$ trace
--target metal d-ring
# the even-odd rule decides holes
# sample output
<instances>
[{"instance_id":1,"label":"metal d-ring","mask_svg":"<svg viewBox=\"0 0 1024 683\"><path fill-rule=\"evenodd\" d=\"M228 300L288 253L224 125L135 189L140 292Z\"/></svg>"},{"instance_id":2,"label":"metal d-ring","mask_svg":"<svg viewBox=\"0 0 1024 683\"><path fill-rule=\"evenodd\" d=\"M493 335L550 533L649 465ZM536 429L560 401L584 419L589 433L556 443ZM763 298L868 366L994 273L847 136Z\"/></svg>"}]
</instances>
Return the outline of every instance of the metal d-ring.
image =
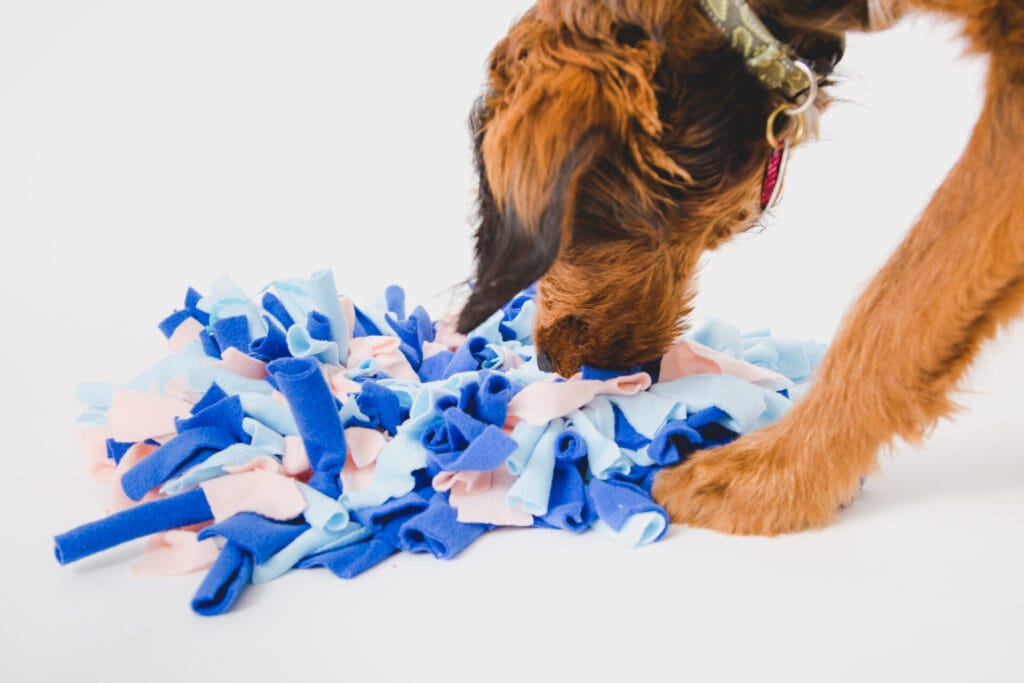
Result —
<instances>
[{"instance_id":1,"label":"metal d-ring","mask_svg":"<svg viewBox=\"0 0 1024 683\"><path fill-rule=\"evenodd\" d=\"M812 70L804 62L796 61L795 63L808 77L810 86L803 101L799 104L794 106L784 102L780 105L769 115L766 125L766 138L770 146L775 149L782 147L784 143L779 141L775 133L775 124L779 115L783 113L797 119L797 128L790 144L795 145L802 141L805 131L805 119L803 114L813 106L816 100L818 92L818 82Z\"/></svg>"},{"instance_id":2,"label":"metal d-ring","mask_svg":"<svg viewBox=\"0 0 1024 683\"><path fill-rule=\"evenodd\" d=\"M807 77L810 85L805 98L801 103L795 106L785 109L786 113L791 116L796 116L804 113L810 109L814 104L817 98L819 86L817 78L812 70L808 65L801 61L795 61L794 63Z\"/></svg>"},{"instance_id":3,"label":"metal d-ring","mask_svg":"<svg viewBox=\"0 0 1024 683\"><path fill-rule=\"evenodd\" d=\"M790 116L788 104L784 103L771 112L769 116L766 125L766 138L769 145L774 149L778 149L782 147L784 143L779 141L774 130L776 121L779 114L785 113ZM802 140L805 130L805 123L803 113L799 113L794 116L797 120L797 128L791 143L794 146Z\"/></svg>"}]
</instances>

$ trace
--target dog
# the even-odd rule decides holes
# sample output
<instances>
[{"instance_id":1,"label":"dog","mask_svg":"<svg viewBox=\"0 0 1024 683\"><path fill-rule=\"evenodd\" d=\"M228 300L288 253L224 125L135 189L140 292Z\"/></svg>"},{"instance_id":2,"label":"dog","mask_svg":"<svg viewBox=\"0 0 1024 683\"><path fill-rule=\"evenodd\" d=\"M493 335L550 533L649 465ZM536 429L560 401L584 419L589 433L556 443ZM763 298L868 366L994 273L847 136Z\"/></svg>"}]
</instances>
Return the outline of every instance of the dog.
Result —
<instances>
[{"instance_id":1,"label":"dog","mask_svg":"<svg viewBox=\"0 0 1024 683\"><path fill-rule=\"evenodd\" d=\"M909 12L934 12L960 21L971 51L987 54L990 63L984 108L965 152L920 218L844 319L807 395L778 423L712 451L697 452L683 463L659 472L652 493L674 522L739 534L774 535L825 525L860 491L862 479L876 468L878 450L897 437L914 442L956 407L950 397L982 343L1024 307L1024 2L1020 0L797 0L541 0L512 27L490 56L487 88L470 118L480 179L475 287L457 322L467 332L524 287L539 279L535 343L555 371L570 377L582 365L605 368L640 365L660 356L685 328L699 256L756 224L765 206L766 173L805 127L815 133L818 113L829 104L829 74L841 57L847 33L884 29Z\"/></svg>"}]
</instances>

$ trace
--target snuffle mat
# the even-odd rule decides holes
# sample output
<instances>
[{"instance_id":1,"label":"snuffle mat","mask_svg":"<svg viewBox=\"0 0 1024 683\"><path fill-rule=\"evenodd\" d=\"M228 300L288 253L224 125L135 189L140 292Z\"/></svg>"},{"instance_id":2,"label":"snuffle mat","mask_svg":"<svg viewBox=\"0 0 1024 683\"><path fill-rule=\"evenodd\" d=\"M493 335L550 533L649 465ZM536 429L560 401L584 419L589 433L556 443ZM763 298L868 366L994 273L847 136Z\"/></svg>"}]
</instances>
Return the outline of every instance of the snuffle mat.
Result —
<instances>
[{"instance_id":1,"label":"snuffle mat","mask_svg":"<svg viewBox=\"0 0 1024 683\"><path fill-rule=\"evenodd\" d=\"M567 380L538 369L531 337L536 292L527 289L466 336L455 334L452 315L433 321L422 306L408 311L403 290L395 285L364 307L339 294L331 271L276 282L253 299L223 277L204 295L190 288L182 306L158 325L168 340L168 355L126 384L82 384L78 397L88 407L79 420L78 442L92 476L109 483L105 517L54 537L57 561L67 564L133 539L150 537L134 571L142 576L205 572L190 607L202 616L228 611L249 584L268 582L294 569L325 568L340 578L353 578L399 552L428 553L444 560L457 555L483 534L497 527L541 527L579 533L593 530L626 547L638 547L661 539L668 527L668 515L649 495L656 471L685 460L694 450L718 446L780 418L824 354L820 344L774 337L765 330L745 334L714 319L678 340L658 362L618 372L589 368Z\"/></svg>"}]
</instances>

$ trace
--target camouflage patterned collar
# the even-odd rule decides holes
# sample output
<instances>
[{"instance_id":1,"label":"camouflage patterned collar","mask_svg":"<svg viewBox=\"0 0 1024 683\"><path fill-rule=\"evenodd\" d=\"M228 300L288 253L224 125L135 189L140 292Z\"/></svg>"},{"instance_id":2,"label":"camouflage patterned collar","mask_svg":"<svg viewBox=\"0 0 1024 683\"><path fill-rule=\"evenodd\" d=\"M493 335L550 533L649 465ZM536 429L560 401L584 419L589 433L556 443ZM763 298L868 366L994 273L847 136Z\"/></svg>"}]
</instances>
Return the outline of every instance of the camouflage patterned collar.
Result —
<instances>
[{"instance_id":1,"label":"camouflage patterned collar","mask_svg":"<svg viewBox=\"0 0 1024 683\"><path fill-rule=\"evenodd\" d=\"M814 70L802 68L803 64L793 59L785 46L776 39L744 0L699 0L698 4L707 16L729 40L733 49L742 56L748 70L771 90L780 92L790 100L795 100L798 95L812 86L808 75Z\"/></svg>"}]
</instances>

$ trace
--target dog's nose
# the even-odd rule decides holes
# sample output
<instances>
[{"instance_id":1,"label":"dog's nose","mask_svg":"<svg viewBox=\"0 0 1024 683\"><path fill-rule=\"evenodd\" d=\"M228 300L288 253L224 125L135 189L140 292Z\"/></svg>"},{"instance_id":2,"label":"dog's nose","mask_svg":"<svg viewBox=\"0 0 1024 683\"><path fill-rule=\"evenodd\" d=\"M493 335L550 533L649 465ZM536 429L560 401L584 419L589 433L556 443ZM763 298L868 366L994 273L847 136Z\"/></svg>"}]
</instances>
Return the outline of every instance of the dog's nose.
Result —
<instances>
[{"instance_id":1,"label":"dog's nose","mask_svg":"<svg viewBox=\"0 0 1024 683\"><path fill-rule=\"evenodd\" d=\"M537 364L539 369L544 372L554 372L554 367L550 357L546 351L540 351L537 355Z\"/></svg>"}]
</instances>

